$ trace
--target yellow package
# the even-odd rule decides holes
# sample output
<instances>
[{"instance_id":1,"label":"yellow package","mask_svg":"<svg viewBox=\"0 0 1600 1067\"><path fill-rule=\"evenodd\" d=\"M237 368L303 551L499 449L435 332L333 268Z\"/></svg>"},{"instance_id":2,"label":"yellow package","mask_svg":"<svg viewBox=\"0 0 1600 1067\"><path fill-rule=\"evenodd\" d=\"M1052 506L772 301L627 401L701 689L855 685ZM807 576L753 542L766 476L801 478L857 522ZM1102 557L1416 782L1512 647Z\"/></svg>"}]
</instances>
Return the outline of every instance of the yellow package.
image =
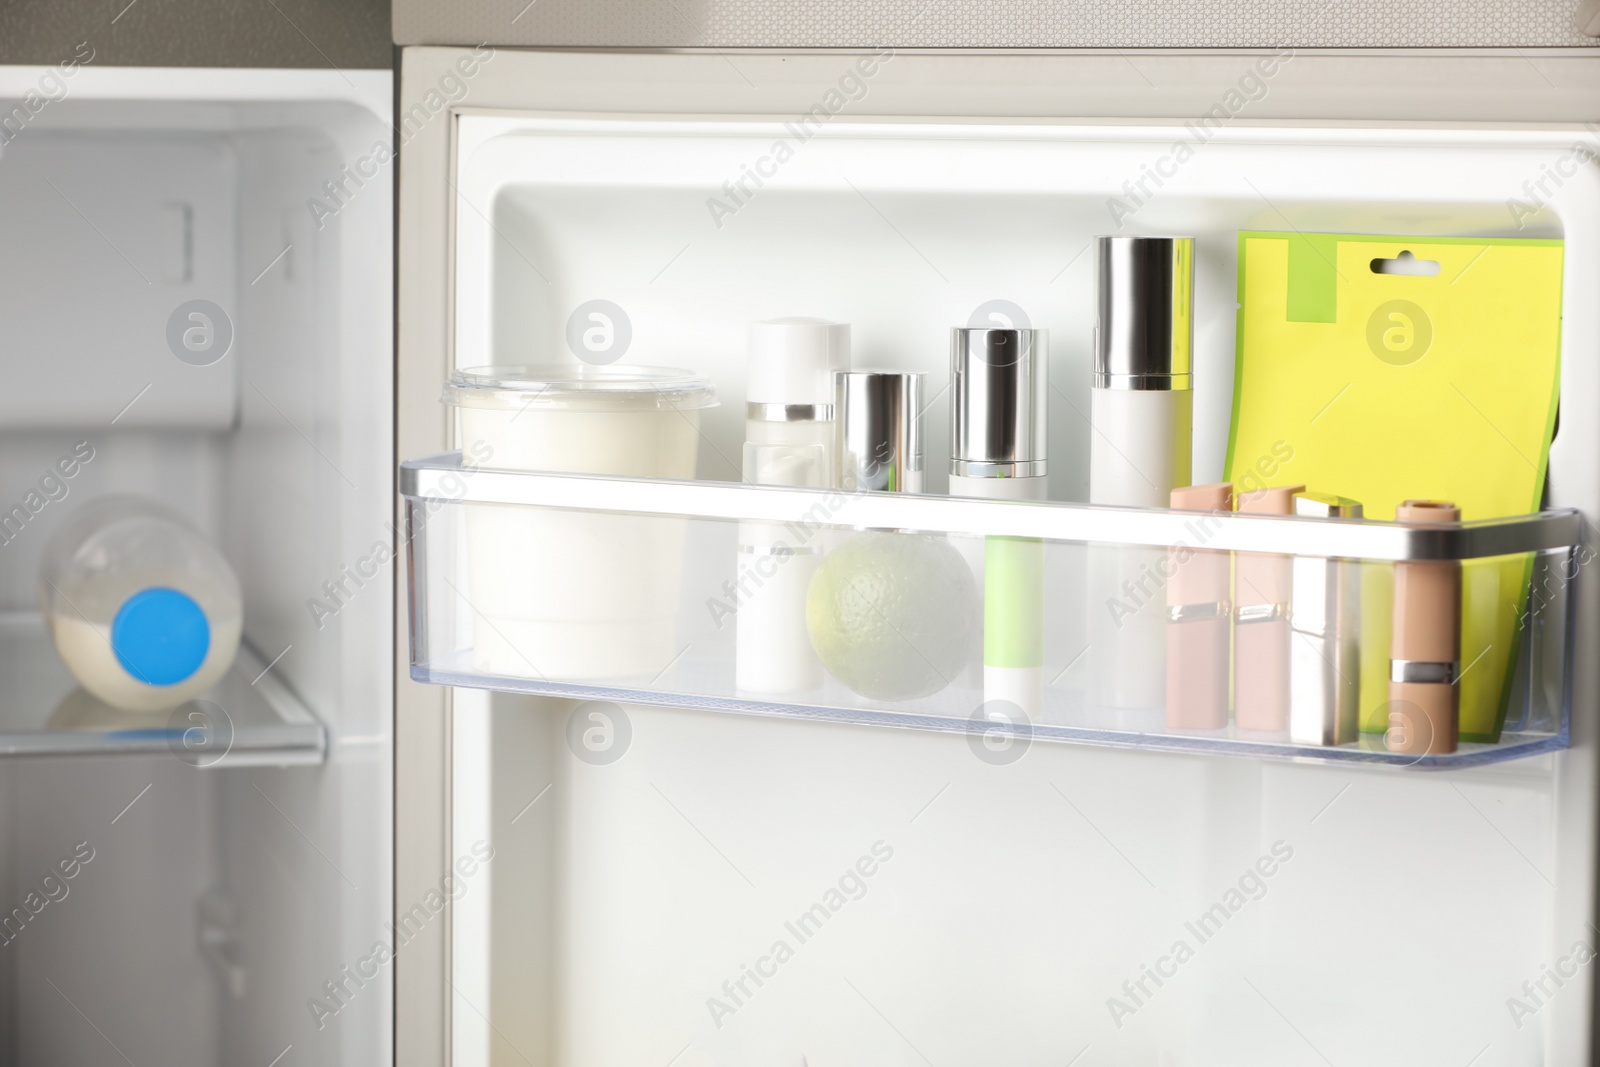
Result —
<instances>
[{"instance_id":1,"label":"yellow package","mask_svg":"<svg viewBox=\"0 0 1600 1067\"><path fill-rule=\"evenodd\" d=\"M1396 505L1412 497L1454 500L1466 521L1528 513L1539 509L1558 399L1563 247L1559 240L1243 232L1239 234L1238 329L1234 405L1227 462L1230 480L1246 488L1263 484L1261 458L1271 457L1269 485L1295 484L1359 500L1368 518L1393 519ZM1532 559L1518 555L1465 564L1461 657L1460 734L1462 741L1496 742L1504 725ZM1383 733L1388 689L1392 569L1370 562L1362 569L1361 730Z\"/></svg>"}]
</instances>

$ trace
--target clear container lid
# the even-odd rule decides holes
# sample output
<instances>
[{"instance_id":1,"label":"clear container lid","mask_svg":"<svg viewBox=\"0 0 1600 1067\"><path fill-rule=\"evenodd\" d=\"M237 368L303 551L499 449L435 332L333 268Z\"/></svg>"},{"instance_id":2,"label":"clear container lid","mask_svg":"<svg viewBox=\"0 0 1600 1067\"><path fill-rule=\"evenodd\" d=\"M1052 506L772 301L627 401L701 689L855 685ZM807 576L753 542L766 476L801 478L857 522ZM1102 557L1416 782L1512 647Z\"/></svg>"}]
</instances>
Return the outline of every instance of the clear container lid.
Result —
<instances>
[{"instance_id":1,"label":"clear container lid","mask_svg":"<svg viewBox=\"0 0 1600 1067\"><path fill-rule=\"evenodd\" d=\"M687 370L666 367L569 365L501 365L459 369L452 373L446 385L443 402L458 407L584 411L620 411L665 409L690 410L714 407L717 403L714 389L706 377Z\"/></svg>"}]
</instances>

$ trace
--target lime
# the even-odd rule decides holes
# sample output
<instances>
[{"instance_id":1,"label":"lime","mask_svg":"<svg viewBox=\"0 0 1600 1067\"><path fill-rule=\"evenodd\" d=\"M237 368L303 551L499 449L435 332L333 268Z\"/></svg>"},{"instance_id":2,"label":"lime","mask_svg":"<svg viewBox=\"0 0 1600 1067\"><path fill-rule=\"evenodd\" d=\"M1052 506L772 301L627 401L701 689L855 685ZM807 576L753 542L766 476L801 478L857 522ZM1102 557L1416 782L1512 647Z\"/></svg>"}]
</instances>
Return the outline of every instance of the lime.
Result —
<instances>
[{"instance_id":1,"label":"lime","mask_svg":"<svg viewBox=\"0 0 1600 1067\"><path fill-rule=\"evenodd\" d=\"M943 689L963 670L974 650L981 604L971 571L959 552L943 538L914 534L867 532L856 534L825 558L809 585L806 616L810 640L825 668L854 691L871 699L890 701L928 696Z\"/></svg>"}]
</instances>

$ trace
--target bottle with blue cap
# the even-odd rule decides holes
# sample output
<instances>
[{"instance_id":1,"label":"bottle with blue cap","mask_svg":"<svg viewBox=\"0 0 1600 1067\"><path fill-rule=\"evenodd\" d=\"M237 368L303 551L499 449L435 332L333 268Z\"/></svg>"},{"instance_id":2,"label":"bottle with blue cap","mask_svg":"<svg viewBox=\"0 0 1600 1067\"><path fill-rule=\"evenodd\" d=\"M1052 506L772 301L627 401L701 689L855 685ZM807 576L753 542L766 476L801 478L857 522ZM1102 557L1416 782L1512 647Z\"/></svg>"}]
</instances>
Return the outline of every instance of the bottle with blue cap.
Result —
<instances>
[{"instance_id":1,"label":"bottle with blue cap","mask_svg":"<svg viewBox=\"0 0 1600 1067\"><path fill-rule=\"evenodd\" d=\"M219 550L180 517L153 501L133 496L109 496L90 502L70 518L43 557L39 586L40 607L59 655L83 687L108 705L128 711L155 711L173 708L205 692L224 676L235 656L243 625L239 580Z\"/></svg>"}]
</instances>

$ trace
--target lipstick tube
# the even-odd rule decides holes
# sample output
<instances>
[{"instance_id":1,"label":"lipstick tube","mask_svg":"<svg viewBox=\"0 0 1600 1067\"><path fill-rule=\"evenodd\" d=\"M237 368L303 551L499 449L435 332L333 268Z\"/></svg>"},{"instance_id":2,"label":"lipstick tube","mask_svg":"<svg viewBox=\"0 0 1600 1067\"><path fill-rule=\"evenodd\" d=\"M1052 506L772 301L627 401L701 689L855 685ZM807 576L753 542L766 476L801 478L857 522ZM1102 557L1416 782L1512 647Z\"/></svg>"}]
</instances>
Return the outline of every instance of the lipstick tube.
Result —
<instances>
[{"instance_id":1,"label":"lipstick tube","mask_svg":"<svg viewBox=\"0 0 1600 1067\"><path fill-rule=\"evenodd\" d=\"M1191 482L1193 238L1100 236L1098 243L1098 300L1093 352L1094 370L1090 393L1090 503L1160 509L1169 506L1171 490ZM1161 706L1166 693L1162 550L1091 545L1087 550L1090 652L1088 698L1090 705L1118 709L1152 709Z\"/></svg>"},{"instance_id":2,"label":"lipstick tube","mask_svg":"<svg viewBox=\"0 0 1600 1067\"><path fill-rule=\"evenodd\" d=\"M1292 628L1289 664L1291 741L1307 745L1336 746L1358 741L1360 665L1359 656L1360 599L1360 565L1357 561L1297 556L1291 560L1292 580L1289 623ZM1361 519L1362 504L1346 498L1313 492L1300 492L1293 499L1294 515L1331 519Z\"/></svg>"},{"instance_id":3,"label":"lipstick tube","mask_svg":"<svg viewBox=\"0 0 1600 1067\"><path fill-rule=\"evenodd\" d=\"M1170 730L1220 730L1228 725L1230 613L1230 553L1196 548L1174 548L1173 574L1167 585L1166 724ZM1172 509L1214 513L1233 511L1233 495L1231 482L1173 489L1170 499Z\"/></svg>"},{"instance_id":4,"label":"lipstick tube","mask_svg":"<svg viewBox=\"0 0 1600 1067\"><path fill-rule=\"evenodd\" d=\"M1459 671L1462 583L1461 565L1458 561L1400 561L1393 564L1394 580L1388 727L1385 746L1392 752L1416 754L1445 754L1457 750L1459 725ZM1410 499L1396 509L1396 521L1420 523L1460 522L1461 511L1450 502Z\"/></svg>"},{"instance_id":5,"label":"lipstick tube","mask_svg":"<svg viewBox=\"0 0 1600 1067\"><path fill-rule=\"evenodd\" d=\"M951 332L952 403L950 496L1042 501L1047 498L1046 420L1048 393L1048 350L1045 330L956 327ZM1036 539L991 537L979 542L966 538L957 543L984 591L982 682L984 704L1003 700L1019 708L1033 722L1043 715L1043 616L1044 544Z\"/></svg>"},{"instance_id":6,"label":"lipstick tube","mask_svg":"<svg viewBox=\"0 0 1600 1067\"><path fill-rule=\"evenodd\" d=\"M1288 730L1290 701L1290 610L1292 599L1292 562L1289 556L1267 553L1237 553L1235 565L1234 691L1235 725L1242 730L1278 733ZM1295 495L1306 490L1304 484L1251 491L1238 496L1237 509L1240 513L1292 515Z\"/></svg>"}]
</instances>

